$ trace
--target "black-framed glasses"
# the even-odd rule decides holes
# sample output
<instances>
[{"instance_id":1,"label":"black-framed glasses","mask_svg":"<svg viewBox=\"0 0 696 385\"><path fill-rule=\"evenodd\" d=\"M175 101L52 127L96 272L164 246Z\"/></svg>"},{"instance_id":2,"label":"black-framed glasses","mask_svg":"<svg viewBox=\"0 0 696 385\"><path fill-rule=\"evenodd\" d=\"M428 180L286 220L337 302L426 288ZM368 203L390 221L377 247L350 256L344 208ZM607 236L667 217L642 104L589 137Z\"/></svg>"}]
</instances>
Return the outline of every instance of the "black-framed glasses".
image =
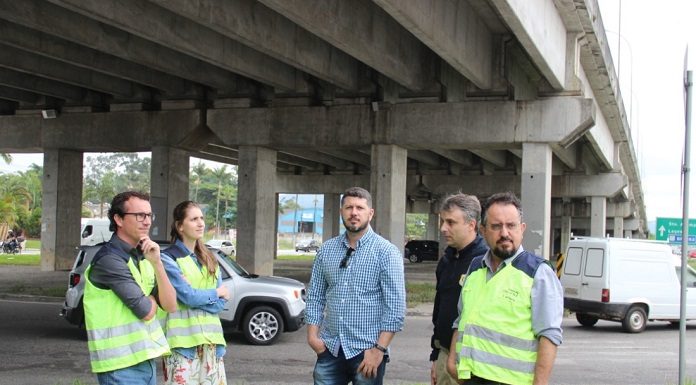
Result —
<instances>
[{"instance_id":1,"label":"black-framed glasses","mask_svg":"<svg viewBox=\"0 0 696 385\"><path fill-rule=\"evenodd\" d=\"M145 219L146 218L150 218L152 222L153 221L154 221L156 217L154 213L142 213L144 212L132 213L126 212L121 214L123 215L121 216L130 215L134 215L137 221L142 223Z\"/></svg>"},{"instance_id":2,"label":"black-framed glasses","mask_svg":"<svg viewBox=\"0 0 696 385\"><path fill-rule=\"evenodd\" d=\"M348 266L349 260L355 250L355 249L349 247L347 250L345 255L341 261L339 265L339 268L345 268Z\"/></svg>"}]
</instances>

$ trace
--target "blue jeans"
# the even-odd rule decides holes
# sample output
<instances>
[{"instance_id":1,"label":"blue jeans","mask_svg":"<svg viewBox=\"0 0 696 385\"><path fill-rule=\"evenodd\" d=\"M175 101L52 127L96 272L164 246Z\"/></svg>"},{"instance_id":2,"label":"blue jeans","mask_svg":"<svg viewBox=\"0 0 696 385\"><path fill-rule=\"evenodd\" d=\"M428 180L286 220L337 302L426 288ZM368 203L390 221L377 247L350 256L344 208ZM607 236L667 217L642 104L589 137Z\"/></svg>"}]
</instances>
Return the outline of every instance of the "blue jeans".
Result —
<instances>
[{"instance_id":1,"label":"blue jeans","mask_svg":"<svg viewBox=\"0 0 696 385\"><path fill-rule=\"evenodd\" d=\"M97 374L97 378L100 385L156 385L157 378L156 375L155 363L153 359L150 359L129 367L107 372L99 373Z\"/></svg>"},{"instance_id":2,"label":"blue jeans","mask_svg":"<svg viewBox=\"0 0 696 385\"><path fill-rule=\"evenodd\" d=\"M357 369L363 360L364 351L352 358L346 359L343 350L339 349L339 357L335 357L327 350L318 355L313 374L314 381L314 385L347 385L350 381L354 385L382 385L386 367L388 356L385 356L377 371L377 375L372 378L367 378L357 371Z\"/></svg>"}]
</instances>

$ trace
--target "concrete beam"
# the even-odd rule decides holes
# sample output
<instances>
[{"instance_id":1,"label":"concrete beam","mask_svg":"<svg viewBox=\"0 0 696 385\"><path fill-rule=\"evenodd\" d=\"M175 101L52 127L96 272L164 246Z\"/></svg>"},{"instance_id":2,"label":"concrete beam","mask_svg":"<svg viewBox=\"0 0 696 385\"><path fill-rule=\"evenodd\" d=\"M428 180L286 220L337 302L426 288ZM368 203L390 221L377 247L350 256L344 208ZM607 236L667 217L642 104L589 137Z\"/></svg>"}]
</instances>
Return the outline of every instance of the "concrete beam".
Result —
<instances>
[{"instance_id":1,"label":"concrete beam","mask_svg":"<svg viewBox=\"0 0 696 385\"><path fill-rule=\"evenodd\" d=\"M32 104L36 104L39 100L39 95L35 93L15 88L3 86L0 86L0 99L10 100Z\"/></svg>"},{"instance_id":2,"label":"concrete beam","mask_svg":"<svg viewBox=\"0 0 696 385\"><path fill-rule=\"evenodd\" d=\"M286 90L298 90L298 80L302 83L302 78L293 68L251 48L228 38L204 26L165 10L153 4L136 0L104 0L96 2L86 2L78 0L49 0L53 3L97 20L103 23L129 32L135 35L230 71L278 88Z\"/></svg>"},{"instance_id":3,"label":"concrete beam","mask_svg":"<svg viewBox=\"0 0 696 385\"><path fill-rule=\"evenodd\" d=\"M442 167L443 163L440 157L436 154L432 152L424 150L408 150L408 157L417 161L425 165L435 167L437 168Z\"/></svg>"},{"instance_id":4,"label":"concrete beam","mask_svg":"<svg viewBox=\"0 0 696 385\"><path fill-rule=\"evenodd\" d=\"M484 160L493 164L498 167L504 167L506 164L507 155L505 150L476 149L469 149L470 152L478 156Z\"/></svg>"},{"instance_id":5,"label":"concrete beam","mask_svg":"<svg viewBox=\"0 0 696 385\"><path fill-rule=\"evenodd\" d=\"M340 0L259 0L265 5L291 20L305 29L410 90L421 90L434 83L431 69L434 58L423 44L381 9L368 0L353 0L348 2Z\"/></svg>"},{"instance_id":6,"label":"concrete beam","mask_svg":"<svg viewBox=\"0 0 696 385\"><path fill-rule=\"evenodd\" d=\"M62 148L79 149L86 152L133 151L148 151L156 145L177 147L182 140L201 123L201 110L173 110L171 111L148 111L97 113L65 113L54 119L42 119L39 113L29 116L0 116L0 131L3 139L0 144L4 148L18 146L23 152L36 146L44 148Z\"/></svg>"},{"instance_id":7,"label":"concrete beam","mask_svg":"<svg viewBox=\"0 0 696 385\"><path fill-rule=\"evenodd\" d=\"M141 84L157 89L169 94L181 95L186 93L190 93L193 89L193 84L180 78L163 73L142 65L107 54L43 33L8 22L0 24L0 34L3 44L9 45L60 61L132 81Z\"/></svg>"},{"instance_id":8,"label":"concrete beam","mask_svg":"<svg viewBox=\"0 0 696 385\"><path fill-rule=\"evenodd\" d=\"M498 12L537 67L552 87L557 90L561 90L565 87L566 73L566 47L567 30L553 0L528 1L524 0L490 0L491 4Z\"/></svg>"},{"instance_id":9,"label":"concrete beam","mask_svg":"<svg viewBox=\"0 0 696 385\"><path fill-rule=\"evenodd\" d=\"M27 0L19 2L10 0L0 0L0 18L52 35L60 36L69 41L124 59L221 90L235 90L238 86L238 79L223 69L186 55L182 55L167 47L153 43L118 29L79 15L56 5L37 0ZM130 15L135 18L141 15Z\"/></svg>"},{"instance_id":10,"label":"concrete beam","mask_svg":"<svg viewBox=\"0 0 696 385\"><path fill-rule=\"evenodd\" d=\"M150 0L168 10L214 30L223 35L255 49L321 79L347 90L358 90L358 70L360 63L348 55L292 22L282 15L260 5L255 0L224 1L202 0L194 2L182 0ZM274 35L272 39L268 39L268 31L273 31Z\"/></svg>"},{"instance_id":11,"label":"concrete beam","mask_svg":"<svg viewBox=\"0 0 696 385\"><path fill-rule=\"evenodd\" d=\"M301 151L285 149L279 149L280 152L290 155L297 158L305 159L309 161L328 165L332 167L340 170L344 170L351 169L352 164L341 159L331 156L315 151Z\"/></svg>"},{"instance_id":12,"label":"concrete beam","mask_svg":"<svg viewBox=\"0 0 696 385\"><path fill-rule=\"evenodd\" d=\"M438 147L445 149L492 148L505 148L516 147L528 141L557 143L579 126L592 124L594 117L594 107L591 100L572 97L559 97L534 101L519 102L501 101L486 101L451 103L418 103L383 105L376 111L369 105L352 105L328 107L286 107L214 110L208 110L208 125L224 143L234 143L271 147L280 146L304 148L320 148L363 147L374 143L397 144L412 149L427 149Z\"/></svg>"},{"instance_id":13,"label":"concrete beam","mask_svg":"<svg viewBox=\"0 0 696 385\"><path fill-rule=\"evenodd\" d=\"M450 66L470 80L477 88L488 89L492 88L493 56L493 37L486 24L471 5L465 1L439 1L373 0L405 28L447 62Z\"/></svg>"},{"instance_id":14,"label":"concrete beam","mask_svg":"<svg viewBox=\"0 0 696 385\"><path fill-rule=\"evenodd\" d=\"M274 192L291 194L300 193L305 193L342 194L347 188L355 186L369 186L370 180L370 175L277 175Z\"/></svg>"},{"instance_id":15,"label":"concrete beam","mask_svg":"<svg viewBox=\"0 0 696 385\"><path fill-rule=\"evenodd\" d=\"M574 198L591 196L614 197L628 183L628 179L626 175L619 173L606 173L597 175L567 175L554 177L554 182L552 188L552 196L559 198Z\"/></svg>"},{"instance_id":16,"label":"concrete beam","mask_svg":"<svg viewBox=\"0 0 696 385\"><path fill-rule=\"evenodd\" d=\"M57 60L51 59L9 46L0 45L0 66L19 71L70 84L106 94L110 94L120 98L126 98L144 100L150 100L152 96L150 90L129 81L102 74L88 69L76 67Z\"/></svg>"},{"instance_id":17,"label":"concrete beam","mask_svg":"<svg viewBox=\"0 0 696 385\"><path fill-rule=\"evenodd\" d=\"M370 167L370 158L369 156L356 151L334 149L328 150L321 148L319 152L338 158L348 161L361 166Z\"/></svg>"},{"instance_id":18,"label":"concrete beam","mask_svg":"<svg viewBox=\"0 0 696 385\"><path fill-rule=\"evenodd\" d=\"M466 167L470 167L474 165L472 156L470 152L455 150L438 149L434 149L431 151L451 161L459 164Z\"/></svg>"},{"instance_id":19,"label":"concrete beam","mask_svg":"<svg viewBox=\"0 0 696 385\"><path fill-rule=\"evenodd\" d=\"M53 80L4 68L0 68L0 84L10 87L20 89L38 94L51 96L60 99L72 101L83 101L90 100L91 103L97 98L95 94L83 89L79 87L69 85Z\"/></svg>"}]
</instances>

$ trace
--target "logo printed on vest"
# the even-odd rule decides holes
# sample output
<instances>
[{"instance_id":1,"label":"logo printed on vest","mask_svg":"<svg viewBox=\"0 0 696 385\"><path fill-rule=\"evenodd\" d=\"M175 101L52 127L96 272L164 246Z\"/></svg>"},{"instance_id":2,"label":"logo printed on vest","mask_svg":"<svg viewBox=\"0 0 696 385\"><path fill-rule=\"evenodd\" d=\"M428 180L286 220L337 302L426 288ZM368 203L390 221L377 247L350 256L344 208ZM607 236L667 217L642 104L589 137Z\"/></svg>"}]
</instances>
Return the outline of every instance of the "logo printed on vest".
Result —
<instances>
[{"instance_id":1,"label":"logo printed on vest","mask_svg":"<svg viewBox=\"0 0 696 385\"><path fill-rule=\"evenodd\" d=\"M510 303L514 303L517 302L519 295L519 291L513 288L507 288L502 292L502 297Z\"/></svg>"}]
</instances>

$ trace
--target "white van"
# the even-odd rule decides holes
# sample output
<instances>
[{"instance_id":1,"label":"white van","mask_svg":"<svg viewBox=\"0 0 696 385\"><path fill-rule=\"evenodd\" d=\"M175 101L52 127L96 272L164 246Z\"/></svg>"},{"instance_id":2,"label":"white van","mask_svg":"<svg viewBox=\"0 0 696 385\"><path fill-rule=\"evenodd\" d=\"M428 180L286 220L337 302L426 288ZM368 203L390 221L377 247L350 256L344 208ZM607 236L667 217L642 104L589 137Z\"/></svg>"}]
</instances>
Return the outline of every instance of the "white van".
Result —
<instances>
[{"instance_id":1,"label":"white van","mask_svg":"<svg viewBox=\"0 0 696 385\"><path fill-rule=\"evenodd\" d=\"M110 221L107 219L83 218L81 220L81 246L91 246L108 241L111 237L113 232L109 230Z\"/></svg>"},{"instance_id":2,"label":"white van","mask_svg":"<svg viewBox=\"0 0 696 385\"><path fill-rule=\"evenodd\" d=\"M614 238L598 238L580 237L572 239L569 243L562 272L561 280L564 290L564 299L565 307L576 314L576 318L581 325L589 327L595 325L598 319L621 321L625 332L637 333L644 330L648 320L658 320L678 323L680 318L680 257L674 254L671 247L663 242ZM688 266L687 277L687 319L696 319L696 272Z\"/></svg>"}]
</instances>

